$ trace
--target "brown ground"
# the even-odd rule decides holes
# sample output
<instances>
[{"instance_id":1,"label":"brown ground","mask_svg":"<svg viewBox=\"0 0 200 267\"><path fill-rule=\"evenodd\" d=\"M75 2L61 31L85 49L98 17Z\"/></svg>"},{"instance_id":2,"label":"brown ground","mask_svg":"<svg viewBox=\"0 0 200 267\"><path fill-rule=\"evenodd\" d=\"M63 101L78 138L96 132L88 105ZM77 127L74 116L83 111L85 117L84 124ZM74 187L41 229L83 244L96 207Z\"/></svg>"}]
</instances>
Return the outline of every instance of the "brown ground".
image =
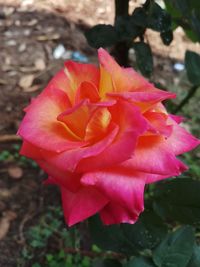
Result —
<instances>
[{"instance_id":1,"label":"brown ground","mask_svg":"<svg viewBox=\"0 0 200 267\"><path fill-rule=\"evenodd\" d=\"M95 61L96 54L95 50L89 47L84 37L83 32L87 27L96 23L112 23L114 16L112 0L92 0L82 1L56 0L38 0L34 1L28 0L7 0L5 6L5 0L0 0L0 98L0 150L8 150L12 154L16 152L12 145L19 141L4 142L5 135L15 135L23 114L23 108L27 105L31 98L38 94L57 70L61 68L64 60L57 60L53 58L53 51L58 44L63 44L67 50L80 51L92 61ZM45 187L40 183L45 176L41 171L30 166L24 166L15 158L11 158L5 161L0 161L0 267L11 267L17 266L16 262L26 241L24 235L27 229L45 210L47 204L59 203L59 196L55 188ZM164 47L156 34L149 31L146 37L152 45L155 54L156 52L154 81L155 80L166 86L166 79L170 84L174 83L176 78L173 74L173 62L183 60L183 55L187 48L200 52L200 44L191 44L179 28L175 38L170 47ZM131 1L131 8L135 7L135 1Z\"/></svg>"}]
</instances>

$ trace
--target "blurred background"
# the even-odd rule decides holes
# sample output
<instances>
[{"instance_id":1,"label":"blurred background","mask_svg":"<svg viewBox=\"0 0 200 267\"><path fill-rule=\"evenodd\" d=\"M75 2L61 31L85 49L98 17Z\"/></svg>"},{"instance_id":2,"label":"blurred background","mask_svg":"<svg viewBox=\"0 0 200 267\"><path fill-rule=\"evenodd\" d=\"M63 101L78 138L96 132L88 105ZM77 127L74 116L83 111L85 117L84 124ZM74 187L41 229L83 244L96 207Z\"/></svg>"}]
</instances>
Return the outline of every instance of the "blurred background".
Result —
<instances>
[{"instance_id":1,"label":"blurred background","mask_svg":"<svg viewBox=\"0 0 200 267\"><path fill-rule=\"evenodd\" d=\"M89 266L94 258L102 257L100 249L93 243L89 251L81 250L79 245L82 238L75 228L67 231L62 215L59 192L50 186L44 186L40 183L46 176L34 162L19 155L20 141L16 134L20 122L23 116L23 110L32 98L39 94L51 78L63 65L64 61L70 59L84 63L91 62L97 65L97 51L92 44L90 36L85 33L97 24L116 24L115 9L115 1L109 0L7 0L0 0L0 267L30 266L34 267L47 266L53 267L74 266ZM164 45L158 30L147 27L142 37L133 37L137 40L147 43L151 49L152 66L150 72L145 75L159 87L177 93L177 99L167 104L169 109L181 114L186 118L184 122L185 127L198 136L200 124L200 90L193 90L192 97L187 97L192 87L198 87L198 83L193 84L188 76L188 71L186 67L185 54L188 49L200 55L200 48L199 39L189 38L182 27L173 21L173 38L168 45ZM189 174L199 180L200 174L200 153L198 149L183 158L190 166ZM142 72L140 62L138 65L137 50L130 46L128 51L129 65ZM146 1L129 0L129 15ZM198 57L193 68L197 65L196 76L200 76L200 61ZM161 7L165 9L164 1L156 1ZM112 45L105 45L112 53ZM180 104L186 100L180 108Z\"/></svg>"}]
</instances>

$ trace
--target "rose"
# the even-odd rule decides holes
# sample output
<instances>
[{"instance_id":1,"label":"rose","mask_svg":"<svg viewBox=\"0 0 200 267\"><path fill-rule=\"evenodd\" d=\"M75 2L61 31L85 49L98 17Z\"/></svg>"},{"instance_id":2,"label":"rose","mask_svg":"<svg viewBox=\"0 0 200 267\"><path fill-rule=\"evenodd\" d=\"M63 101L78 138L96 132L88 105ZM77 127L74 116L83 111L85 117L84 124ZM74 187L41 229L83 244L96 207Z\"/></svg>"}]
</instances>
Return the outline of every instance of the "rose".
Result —
<instances>
[{"instance_id":1,"label":"rose","mask_svg":"<svg viewBox=\"0 0 200 267\"><path fill-rule=\"evenodd\" d=\"M21 154L34 159L49 175L48 182L57 184L61 189L64 214L68 225L72 225L85 219L98 212L104 224L122 223L134 223L144 208L143 199L145 185L165 178L178 175L188 168L175 156L185 152L197 146L200 142L180 126L181 117L169 115L161 102L166 99L176 97L173 93L160 90L156 88L131 68L121 68L105 50L99 49L100 68L87 64L82 64L69 61L65 63L64 69L57 73L45 89L25 110L26 114L17 133L23 138Z\"/></svg>"}]
</instances>

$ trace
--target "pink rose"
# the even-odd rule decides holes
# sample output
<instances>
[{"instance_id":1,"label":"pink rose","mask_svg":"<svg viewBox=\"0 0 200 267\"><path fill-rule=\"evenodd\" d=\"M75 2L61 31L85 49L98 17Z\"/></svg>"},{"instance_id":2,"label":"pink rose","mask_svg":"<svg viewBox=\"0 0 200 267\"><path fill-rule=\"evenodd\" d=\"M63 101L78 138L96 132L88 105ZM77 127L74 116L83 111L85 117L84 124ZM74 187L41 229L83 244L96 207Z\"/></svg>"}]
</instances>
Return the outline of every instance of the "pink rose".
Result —
<instances>
[{"instance_id":1,"label":"pink rose","mask_svg":"<svg viewBox=\"0 0 200 267\"><path fill-rule=\"evenodd\" d=\"M74 225L98 212L104 224L125 223L134 223L144 208L143 198L145 185L169 177L179 175L187 168L176 156L192 149L197 146L200 142L179 125L181 119L177 116L169 115L161 102L166 99L176 97L173 93L168 92L157 89L140 75L131 68L121 68L105 50L99 49L100 68L89 64L82 64L70 61L66 61L64 69L58 72L41 94L25 109L26 114L17 133L23 138L21 154L34 159L49 176L48 182L57 184L61 190L64 213L68 226Z\"/></svg>"}]
</instances>

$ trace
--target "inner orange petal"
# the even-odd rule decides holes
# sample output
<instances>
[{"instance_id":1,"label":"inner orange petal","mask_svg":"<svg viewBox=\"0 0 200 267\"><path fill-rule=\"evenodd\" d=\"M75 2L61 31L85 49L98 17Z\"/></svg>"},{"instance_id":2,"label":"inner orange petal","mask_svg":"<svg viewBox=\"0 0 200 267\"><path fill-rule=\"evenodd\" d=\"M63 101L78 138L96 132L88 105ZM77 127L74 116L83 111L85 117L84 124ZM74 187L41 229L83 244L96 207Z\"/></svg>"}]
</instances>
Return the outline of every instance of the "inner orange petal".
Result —
<instances>
[{"instance_id":1,"label":"inner orange petal","mask_svg":"<svg viewBox=\"0 0 200 267\"><path fill-rule=\"evenodd\" d=\"M111 119L111 115L107 108L99 108L94 112L87 125L85 135L85 141L98 140L102 135L106 133L108 126L110 123Z\"/></svg>"}]
</instances>

